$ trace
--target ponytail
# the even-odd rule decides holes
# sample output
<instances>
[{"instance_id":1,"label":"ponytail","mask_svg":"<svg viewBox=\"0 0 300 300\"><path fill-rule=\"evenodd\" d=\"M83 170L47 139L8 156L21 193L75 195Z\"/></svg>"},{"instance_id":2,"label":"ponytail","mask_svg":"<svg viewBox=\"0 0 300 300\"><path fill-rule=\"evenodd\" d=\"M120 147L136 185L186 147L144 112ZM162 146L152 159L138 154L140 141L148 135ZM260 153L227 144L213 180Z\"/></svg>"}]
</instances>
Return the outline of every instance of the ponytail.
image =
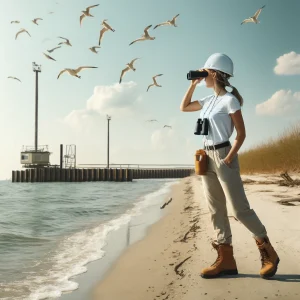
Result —
<instances>
[{"instance_id":1,"label":"ponytail","mask_svg":"<svg viewBox=\"0 0 300 300\"><path fill-rule=\"evenodd\" d=\"M230 84L228 80L231 76L230 75L218 70L213 72L216 74L215 79L215 80L219 82L218 85L226 90L226 86L228 86L232 88L231 94L236 97L242 107L243 103L243 99L242 97L236 88Z\"/></svg>"},{"instance_id":2,"label":"ponytail","mask_svg":"<svg viewBox=\"0 0 300 300\"><path fill-rule=\"evenodd\" d=\"M243 105L243 98L235 87L231 86L232 88L231 94L235 96L238 100L241 106Z\"/></svg>"}]
</instances>

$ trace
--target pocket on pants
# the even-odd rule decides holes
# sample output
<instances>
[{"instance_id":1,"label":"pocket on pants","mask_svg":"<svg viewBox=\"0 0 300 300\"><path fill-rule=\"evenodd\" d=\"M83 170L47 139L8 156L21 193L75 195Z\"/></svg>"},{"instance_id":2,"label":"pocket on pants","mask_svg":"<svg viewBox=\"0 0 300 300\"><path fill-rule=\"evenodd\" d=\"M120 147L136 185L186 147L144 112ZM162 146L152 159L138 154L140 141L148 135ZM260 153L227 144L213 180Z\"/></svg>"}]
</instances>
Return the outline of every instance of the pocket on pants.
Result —
<instances>
[{"instance_id":1,"label":"pocket on pants","mask_svg":"<svg viewBox=\"0 0 300 300\"><path fill-rule=\"evenodd\" d=\"M221 167L225 169L232 170L239 169L238 159L238 155L236 154L232 160L229 165L224 162L224 160L230 151L231 150L231 146L226 146L228 147L221 148L219 149L218 154L219 159L220 163L220 167Z\"/></svg>"},{"instance_id":2,"label":"pocket on pants","mask_svg":"<svg viewBox=\"0 0 300 300\"><path fill-rule=\"evenodd\" d=\"M232 161L229 165L224 162L224 159L220 159L221 166L222 165L223 165L227 168L231 170L232 170L232 166L231 168Z\"/></svg>"}]
</instances>

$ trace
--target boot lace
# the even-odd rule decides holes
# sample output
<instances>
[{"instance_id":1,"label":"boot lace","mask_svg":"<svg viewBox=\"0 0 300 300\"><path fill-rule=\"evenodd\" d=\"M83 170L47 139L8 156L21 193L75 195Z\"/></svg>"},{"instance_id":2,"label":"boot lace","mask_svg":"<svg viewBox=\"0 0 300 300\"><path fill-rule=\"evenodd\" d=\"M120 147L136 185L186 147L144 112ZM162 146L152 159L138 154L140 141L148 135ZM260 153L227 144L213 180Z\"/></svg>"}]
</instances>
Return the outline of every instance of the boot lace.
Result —
<instances>
[{"instance_id":1,"label":"boot lace","mask_svg":"<svg viewBox=\"0 0 300 300\"><path fill-rule=\"evenodd\" d=\"M261 261L262 265L263 265L268 262L270 262L270 258L268 253L266 249L259 249L261 257Z\"/></svg>"}]
</instances>

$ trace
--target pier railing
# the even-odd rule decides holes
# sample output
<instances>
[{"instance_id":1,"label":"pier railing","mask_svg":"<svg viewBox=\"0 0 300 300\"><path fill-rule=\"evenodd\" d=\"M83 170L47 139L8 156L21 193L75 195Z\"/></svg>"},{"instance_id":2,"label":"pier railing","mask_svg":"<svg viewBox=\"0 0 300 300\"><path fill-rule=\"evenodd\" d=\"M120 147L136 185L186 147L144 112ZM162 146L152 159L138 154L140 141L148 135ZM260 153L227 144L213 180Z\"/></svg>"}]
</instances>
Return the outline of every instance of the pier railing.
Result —
<instances>
[{"instance_id":1,"label":"pier railing","mask_svg":"<svg viewBox=\"0 0 300 300\"><path fill-rule=\"evenodd\" d=\"M184 169L189 169L194 168L194 165L190 164L124 164L110 163L109 166L111 168L119 168L138 169L145 169L143 168L150 169L163 169L161 168L168 169L170 168L175 169L179 168ZM107 167L107 164L78 164L78 168L105 168Z\"/></svg>"}]
</instances>

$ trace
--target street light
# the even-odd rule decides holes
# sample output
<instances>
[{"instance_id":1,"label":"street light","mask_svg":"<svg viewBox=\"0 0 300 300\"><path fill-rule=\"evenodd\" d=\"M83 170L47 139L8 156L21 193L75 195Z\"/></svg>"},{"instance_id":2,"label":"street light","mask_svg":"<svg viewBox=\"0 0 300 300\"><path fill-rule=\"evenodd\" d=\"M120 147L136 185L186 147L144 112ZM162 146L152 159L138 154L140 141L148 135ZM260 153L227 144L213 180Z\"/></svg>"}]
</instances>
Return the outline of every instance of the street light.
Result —
<instances>
[{"instance_id":1,"label":"street light","mask_svg":"<svg viewBox=\"0 0 300 300\"><path fill-rule=\"evenodd\" d=\"M109 121L111 120L111 116L107 115L105 116L107 116L108 126L108 130L107 145L107 169L109 169Z\"/></svg>"},{"instance_id":2,"label":"street light","mask_svg":"<svg viewBox=\"0 0 300 300\"><path fill-rule=\"evenodd\" d=\"M38 150L38 73L41 72L41 65L39 65L34 62L32 63L33 69L33 70L36 74L35 92L35 152L39 151Z\"/></svg>"}]
</instances>

